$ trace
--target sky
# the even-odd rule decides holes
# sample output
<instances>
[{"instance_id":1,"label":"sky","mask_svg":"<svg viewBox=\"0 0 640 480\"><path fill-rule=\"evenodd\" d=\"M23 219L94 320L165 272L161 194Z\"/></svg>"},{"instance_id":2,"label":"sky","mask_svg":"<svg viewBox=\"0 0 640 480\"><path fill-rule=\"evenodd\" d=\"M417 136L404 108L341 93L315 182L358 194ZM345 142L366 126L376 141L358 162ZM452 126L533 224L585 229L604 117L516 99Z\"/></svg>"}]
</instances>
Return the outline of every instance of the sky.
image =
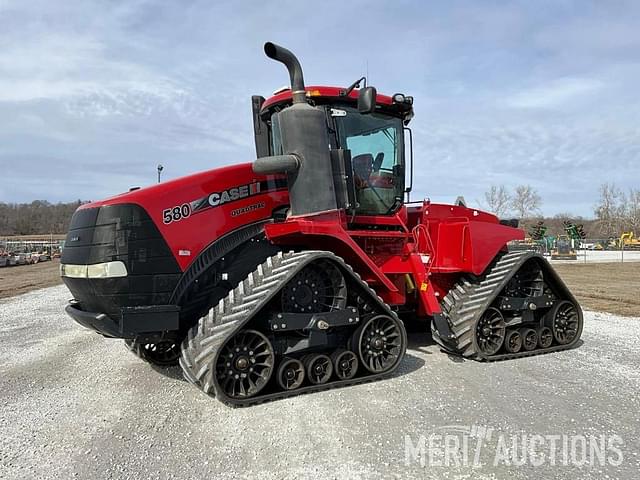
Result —
<instances>
[{"instance_id":1,"label":"sky","mask_svg":"<svg viewBox=\"0 0 640 480\"><path fill-rule=\"evenodd\" d=\"M369 83L385 94L400 92L414 96L415 117L413 121L415 172L413 198L452 202L460 194L477 206L490 185L531 184L543 198L542 210L547 216L566 212L591 217L601 183L612 182L622 189L640 188L640 2L540 1L328 1L318 2L272 1L25 1L0 0L0 202L96 200L156 181L156 164L164 164L163 180L254 159L250 96L257 93L266 97L289 81L284 67L264 57L262 44L269 40L290 48L301 60L307 84L347 85L368 71Z\"/></svg>"}]
</instances>

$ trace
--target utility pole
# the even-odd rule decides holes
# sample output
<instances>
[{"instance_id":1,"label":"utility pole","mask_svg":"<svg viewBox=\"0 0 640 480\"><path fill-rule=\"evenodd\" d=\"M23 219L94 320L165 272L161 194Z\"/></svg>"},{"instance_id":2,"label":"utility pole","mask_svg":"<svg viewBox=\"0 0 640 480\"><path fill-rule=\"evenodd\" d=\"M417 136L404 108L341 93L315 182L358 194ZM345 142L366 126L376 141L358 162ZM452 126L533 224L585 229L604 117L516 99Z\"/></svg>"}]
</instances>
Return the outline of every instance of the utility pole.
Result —
<instances>
[{"instance_id":1,"label":"utility pole","mask_svg":"<svg viewBox=\"0 0 640 480\"><path fill-rule=\"evenodd\" d=\"M162 172L164 167L163 166L162 164L158 164L157 167L158 183L162 182L161 181L161 172Z\"/></svg>"}]
</instances>

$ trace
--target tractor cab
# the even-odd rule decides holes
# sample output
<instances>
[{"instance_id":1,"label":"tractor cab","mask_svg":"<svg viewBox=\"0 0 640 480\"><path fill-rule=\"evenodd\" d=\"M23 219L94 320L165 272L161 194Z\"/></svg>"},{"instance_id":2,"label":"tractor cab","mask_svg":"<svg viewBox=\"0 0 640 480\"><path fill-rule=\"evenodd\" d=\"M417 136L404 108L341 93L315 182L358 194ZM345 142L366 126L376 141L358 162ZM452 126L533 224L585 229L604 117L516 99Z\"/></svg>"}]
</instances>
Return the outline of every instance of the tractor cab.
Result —
<instances>
[{"instance_id":1,"label":"tractor cab","mask_svg":"<svg viewBox=\"0 0 640 480\"><path fill-rule=\"evenodd\" d=\"M413 114L412 98L398 93L392 97L378 94L372 86L357 90L354 85L358 85L364 78L348 88L313 86L305 87L305 102L322 114L322 121L317 126L326 131L328 142L325 147L327 156L324 160L333 172L326 172L333 181L335 193L337 197L336 208L343 208L349 215L368 216L392 216L401 208L411 187L411 169L405 160L405 151L411 152L411 135L407 126ZM292 106L291 88L277 92L267 100L262 97L253 97L254 131L258 158L273 156L282 157L288 153L284 146L283 136L292 135L282 127L281 113ZM313 195L322 183L322 178L317 178L312 190L304 192ZM308 135L310 131L300 132Z\"/></svg>"}]
</instances>

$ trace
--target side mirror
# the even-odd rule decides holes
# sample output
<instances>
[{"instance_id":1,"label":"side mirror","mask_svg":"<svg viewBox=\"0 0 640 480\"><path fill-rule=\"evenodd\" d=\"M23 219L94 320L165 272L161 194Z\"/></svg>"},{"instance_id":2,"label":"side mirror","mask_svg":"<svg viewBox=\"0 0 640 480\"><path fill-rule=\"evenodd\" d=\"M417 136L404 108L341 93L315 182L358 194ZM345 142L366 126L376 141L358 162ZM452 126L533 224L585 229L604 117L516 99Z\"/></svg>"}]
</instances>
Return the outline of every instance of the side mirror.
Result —
<instances>
[{"instance_id":1,"label":"side mirror","mask_svg":"<svg viewBox=\"0 0 640 480\"><path fill-rule=\"evenodd\" d=\"M357 104L358 109L359 113L364 114L369 114L375 112L377 91L376 91L375 87L366 87L359 90L359 94Z\"/></svg>"}]
</instances>

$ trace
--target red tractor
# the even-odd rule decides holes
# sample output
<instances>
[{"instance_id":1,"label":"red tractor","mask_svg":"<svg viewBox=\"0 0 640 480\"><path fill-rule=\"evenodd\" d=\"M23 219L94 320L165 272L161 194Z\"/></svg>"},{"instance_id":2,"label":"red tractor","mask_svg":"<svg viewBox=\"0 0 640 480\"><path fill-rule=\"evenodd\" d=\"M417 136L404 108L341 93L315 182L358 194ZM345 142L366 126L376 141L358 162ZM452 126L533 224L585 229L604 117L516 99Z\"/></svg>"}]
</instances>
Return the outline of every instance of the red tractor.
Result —
<instances>
[{"instance_id":1,"label":"red tractor","mask_svg":"<svg viewBox=\"0 0 640 480\"><path fill-rule=\"evenodd\" d=\"M230 405L245 405L300 393L376 380L393 372L402 361L408 342L403 320L422 320L443 350L474 360L503 360L575 347L582 332L582 312L575 299L543 257L532 252L508 252L507 242L524 238L516 223L464 206L409 201L413 172L409 123L413 115L413 97L379 95L372 86L359 87L364 78L347 88L305 87L300 63L290 51L267 42L265 55L286 65L292 85L268 99L252 97L257 160L200 173L81 206L74 214L62 257L61 276L75 298L65 309L75 321L108 337L122 338L140 358L157 365L180 363L186 378L205 392Z\"/></svg>"}]
</instances>

